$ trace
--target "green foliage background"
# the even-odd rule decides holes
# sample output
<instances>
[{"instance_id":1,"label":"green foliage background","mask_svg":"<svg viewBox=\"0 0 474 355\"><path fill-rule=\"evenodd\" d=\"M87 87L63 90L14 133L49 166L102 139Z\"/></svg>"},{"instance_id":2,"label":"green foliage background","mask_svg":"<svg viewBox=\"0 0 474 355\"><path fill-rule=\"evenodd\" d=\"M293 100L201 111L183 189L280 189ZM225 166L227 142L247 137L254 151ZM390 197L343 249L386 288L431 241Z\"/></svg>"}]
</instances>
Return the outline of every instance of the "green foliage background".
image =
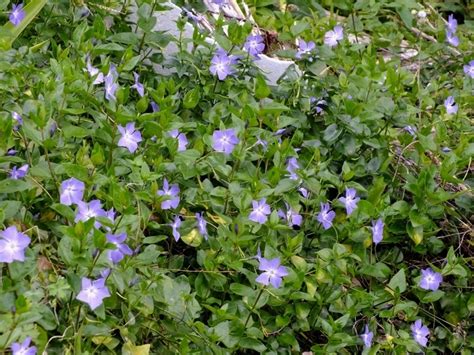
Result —
<instances>
[{"instance_id":1,"label":"green foliage background","mask_svg":"<svg viewBox=\"0 0 474 355\"><path fill-rule=\"evenodd\" d=\"M215 47L203 41L208 34L195 30L192 51L186 52L187 42L152 30L156 21L149 15L164 4L138 0L138 30L128 21L129 2L48 2L8 50L0 51L0 173L0 221L4 227L15 225L32 238L25 263L0 264L0 350L29 335L39 350L51 353L253 353L281 354L309 351L316 353L401 353L423 351L411 337L410 325L419 318L431 331L427 353L471 353L474 349L472 314L474 310L472 234L473 81L462 69L473 58L472 6L462 1L441 2L391 1L254 1L247 2L258 25L276 37L269 48L271 55L293 59L298 38L317 41L316 58L297 62L302 78L292 66L276 87L269 88L241 48L252 27L223 17L213 21L218 45L243 57L238 75L219 82L208 71ZM74 223L75 210L59 203L59 184L71 176L87 183L85 200L98 199L119 213L113 230L128 232L128 244L139 252L113 268L107 283L112 295L94 313L75 300L82 276L94 276L109 265L104 252L108 247L104 231L93 228L93 221ZM257 248L268 258L279 257L290 272L279 289L257 285ZM120 73L117 102L105 101L102 86L94 86L84 67L87 53L105 75L113 62ZM236 128L241 142L230 157L212 151L210 140L214 129ZM118 146L117 125L135 122L144 139L135 155ZM165 178L181 187L181 202L177 212L162 211L157 192ZM274 210L265 226L248 221L252 200L265 197ZM150 65L165 62L161 49L175 40L180 50L170 65L176 72L166 77L155 73ZM430 267L443 274L444 282L438 291L430 292L418 287L421 269ZM445 43L445 18L453 11L459 20L460 47L452 48ZM275 214L287 202L305 218L302 228L293 230ZM298 156L302 185L312 193L307 200L297 191L298 183L286 177L286 160ZM315 219L322 202L330 201L337 214L333 228L324 231ZM348 186L356 189L362 200L349 219L338 200ZM340 22L344 26L345 40L333 49L323 45L324 33ZM379 218L385 221L384 241L376 247L371 243L371 221ZM165 133L178 127L191 141L186 152L177 152L177 142ZM195 229L194 213L202 211L209 224L209 241L204 240ZM169 225L175 212L183 215L182 240L174 242ZM24 180L7 179L11 167L28 163L31 169ZM367 323L375 334L373 347L364 351L359 337ZM132 88L134 71L139 72L147 94L141 99ZM442 102L453 95L460 109L456 115L447 115ZM324 114L317 114L310 103L310 96L328 101ZM26 122L17 133L13 130L12 110L20 113ZM427 10L428 19L422 22L411 10ZM255 144L259 137L270 143L266 152ZM180 5L202 10L202 4L181 1ZM411 59L401 59L408 48L419 53ZM414 138L403 129L408 125L418 128ZM0 1L0 11L9 12L9 1ZM148 108L152 100L160 105L159 113ZM347 34L357 36L355 44L348 41ZM15 156L5 155L12 148L20 152ZM273 132L288 129L280 139Z\"/></svg>"}]
</instances>

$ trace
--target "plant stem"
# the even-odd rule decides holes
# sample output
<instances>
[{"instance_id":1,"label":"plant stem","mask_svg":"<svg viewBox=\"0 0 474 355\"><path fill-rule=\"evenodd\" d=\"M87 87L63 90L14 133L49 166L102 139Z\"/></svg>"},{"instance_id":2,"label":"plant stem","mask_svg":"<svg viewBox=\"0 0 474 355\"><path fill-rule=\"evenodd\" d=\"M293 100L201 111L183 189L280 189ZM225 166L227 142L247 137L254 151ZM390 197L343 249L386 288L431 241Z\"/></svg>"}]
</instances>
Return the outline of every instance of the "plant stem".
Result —
<instances>
[{"instance_id":1,"label":"plant stem","mask_svg":"<svg viewBox=\"0 0 474 355\"><path fill-rule=\"evenodd\" d=\"M246 320L244 326L244 328L246 328L248 323L255 308L261 296L262 295L265 288L264 286L260 291L254 303Z\"/></svg>"}]
</instances>

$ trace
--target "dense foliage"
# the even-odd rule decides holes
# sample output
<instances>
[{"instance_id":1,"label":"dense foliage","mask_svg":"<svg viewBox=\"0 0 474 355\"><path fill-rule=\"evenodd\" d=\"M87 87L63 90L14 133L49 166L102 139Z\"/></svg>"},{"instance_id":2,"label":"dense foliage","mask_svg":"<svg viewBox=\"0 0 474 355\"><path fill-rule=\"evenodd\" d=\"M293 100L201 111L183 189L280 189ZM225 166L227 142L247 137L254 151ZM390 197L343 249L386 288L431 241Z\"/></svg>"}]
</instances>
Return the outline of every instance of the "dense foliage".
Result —
<instances>
[{"instance_id":1,"label":"dense foliage","mask_svg":"<svg viewBox=\"0 0 474 355\"><path fill-rule=\"evenodd\" d=\"M196 27L192 38L153 31L156 21L152 13L167 8L155 0L128 2L34 1L13 10L9 1L0 1L3 22L0 58L0 177L0 351L19 353L26 349L52 353L116 353L135 354L256 352L270 354L311 351L315 353L471 353L474 349L472 314L474 310L472 160L474 148L472 124L474 76L473 26L467 3L405 0L247 1L254 22L207 15L212 31L199 25L203 2L176 1L185 9L177 27L184 29L187 22ZM263 54L295 61L276 86L269 86L255 64ZM163 49L175 41L177 52L170 57ZM224 1L213 0L216 6L227 6Z\"/></svg>"}]
</instances>

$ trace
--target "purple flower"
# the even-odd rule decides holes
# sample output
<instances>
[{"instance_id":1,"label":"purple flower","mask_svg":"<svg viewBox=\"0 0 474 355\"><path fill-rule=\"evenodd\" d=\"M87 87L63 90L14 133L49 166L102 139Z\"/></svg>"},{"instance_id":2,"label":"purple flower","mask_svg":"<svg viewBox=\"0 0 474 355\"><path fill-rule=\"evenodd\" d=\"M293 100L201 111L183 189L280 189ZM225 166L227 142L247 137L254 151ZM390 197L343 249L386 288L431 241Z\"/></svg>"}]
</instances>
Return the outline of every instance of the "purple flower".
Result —
<instances>
[{"instance_id":1,"label":"purple flower","mask_svg":"<svg viewBox=\"0 0 474 355\"><path fill-rule=\"evenodd\" d=\"M326 32L324 39L324 43L329 46L332 47L337 46L338 42L342 40L344 36L343 34L343 30L342 26L338 25L336 26L335 26L333 30Z\"/></svg>"},{"instance_id":2,"label":"purple flower","mask_svg":"<svg viewBox=\"0 0 474 355\"><path fill-rule=\"evenodd\" d=\"M0 262L10 263L14 261L24 261L25 257L25 250L31 241L29 237L24 234L19 232L15 226L11 226L6 229L0 233Z\"/></svg>"},{"instance_id":3,"label":"purple flower","mask_svg":"<svg viewBox=\"0 0 474 355\"><path fill-rule=\"evenodd\" d=\"M257 200L252 201L253 210L249 215L249 220L259 223L259 224L263 224L267 221L268 217L267 217L271 212L270 206L266 203L266 200L267 199L263 198L259 201L255 201Z\"/></svg>"},{"instance_id":4,"label":"purple flower","mask_svg":"<svg viewBox=\"0 0 474 355\"><path fill-rule=\"evenodd\" d=\"M281 209L277 212L279 217L285 220L290 227L297 226L301 226L302 222L302 216L299 214L294 210L286 203L285 202L286 208L286 213L282 210Z\"/></svg>"},{"instance_id":5,"label":"purple flower","mask_svg":"<svg viewBox=\"0 0 474 355\"><path fill-rule=\"evenodd\" d=\"M464 73L468 75L469 76L474 79L474 60L471 60L469 63L469 64L463 66Z\"/></svg>"},{"instance_id":6,"label":"purple flower","mask_svg":"<svg viewBox=\"0 0 474 355\"><path fill-rule=\"evenodd\" d=\"M291 180L298 180L299 178L296 172L296 170L300 168L300 167L295 157L292 157L287 160L287 165L286 169L289 174L290 175L288 175Z\"/></svg>"},{"instance_id":7,"label":"purple flower","mask_svg":"<svg viewBox=\"0 0 474 355\"><path fill-rule=\"evenodd\" d=\"M330 228L332 226L332 222L335 217L335 212L330 210L330 206L329 203L321 203L321 210L317 217L317 220L322 224L324 229L326 230Z\"/></svg>"},{"instance_id":8,"label":"purple flower","mask_svg":"<svg viewBox=\"0 0 474 355\"><path fill-rule=\"evenodd\" d=\"M265 49L265 45L263 41L263 37L259 35L254 35L256 36L249 35L246 40L246 41L244 45L244 49L251 55L256 58L259 58L259 54L261 54L264 50Z\"/></svg>"},{"instance_id":9,"label":"purple flower","mask_svg":"<svg viewBox=\"0 0 474 355\"><path fill-rule=\"evenodd\" d=\"M222 49L218 49L213 57L211 61L210 71L214 76L217 75L220 80L224 80L228 76L234 73L235 71L232 65L236 63L236 60L230 56Z\"/></svg>"},{"instance_id":10,"label":"purple flower","mask_svg":"<svg viewBox=\"0 0 474 355\"><path fill-rule=\"evenodd\" d=\"M105 77L104 83L105 91L105 97L108 101L115 100L116 100L116 98L115 94L118 88L118 84L115 81L116 71L112 66L109 70L109 72Z\"/></svg>"},{"instance_id":11,"label":"purple flower","mask_svg":"<svg viewBox=\"0 0 474 355\"><path fill-rule=\"evenodd\" d=\"M234 148L234 146L240 142L239 138L237 137L234 129L226 129L224 130L215 130L213 134L213 141L212 146L216 151L225 153L227 155L231 154Z\"/></svg>"},{"instance_id":12,"label":"purple flower","mask_svg":"<svg viewBox=\"0 0 474 355\"><path fill-rule=\"evenodd\" d=\"M266 151L268 147L268 142L266 140L259 138L258 138L255 144L256 145L260 145L262 147L263 151Z\"/></svg>"},{"instance_id":13,"label":"purple flower","mask_svg":"<svg viewBox=\"0 0 474 355\"><path fill-rule=\"evenodd\" d=\"M449 96L444 102L444 105L446 109L447 114L451 115L452 114L456 114L458 110L458 105L455 103L454 98L453 96Z\"/></svg>"},{"instance_id":14,"label":"purple flower","mask_svg":"<svg viewBox=\"0 0 474 355\"><path fill-rule=\"evenodd\" d=\"M133 72L135 83L131 87L136 89L140 97L143 97L144 95L144 86L139 81L140 75L134 72Z\"/></svg>"},{"instance_id":15,"label":"purple flower","mask_svg":"<svg viewBox=\"0 0 474 355\"><path fill-rule=\"evenodd\" d=\"M439 286L443 279L442 275L441 274L434 271L430 268L426 268L426 269L421 270L422 275L421 278L419 285L422 289L435 291L438 290Z\"/></svg>"},{"instance_id":16,"label":"purple flower","mask_svg":"<svg viewBox=\"0 0 474 355\"><path fill-rule=\"evenodd\" d=\"M383 238L383 235L384 223L380 217L376 222L372 221L372 225L374 225L371 227L372 231L372 239L375 244L377 244L381 242Z\"/></svg>"},{"instance_id":17,"label":"purple flower","mask_svg":"<svg viewBox=\"0 0 474 355\"><path fill-rule=\"evenodd\" d=\"M302 187L299 187L298 190L300 193L304 198L308 198L309 196L309 192L306 188Z\"/></svg>"},{"instance_id":18,"label":"purple flower","mask_svg":"<svg viewBox=\"0 0 474 355\"><path fill-rule=\"evenodd\" d=\"M14 127L13 128L14 131L17 131L23 124L23 120L21 116L21 115L14 111L12 113L12 117L15 122L16 120L16 123Z\"/></svg>"},{"instance_id":19,"label":"purple flower","mask_svg":"<svg viewBox=\"0 0 474 355\"><path fill-rule=\"evenodd\" d=\"M70 179L63 181L61 185L60 192L60 203L68 206L73 204L77 204L82 201L84 193L85 185L83 182L78 180L74 178L70 178Z\"/></svg>"},{"instance_id":20,"label":"purple flower","mask_svg":"<svg viewBox=\"0 0 474 355\"><path fill-rule=\"evenodd\" d=\"M107 268L103 269L100 273L101 277L105 279L107 279L109 276L111 272L111 269L110 268Z\"/></svg>"},{"instance_id":21,"label":"purple flower","mask_svg":"<svg viewBox=\"0 0 474 355\"><path fill-rule=\"evenodd\" d=\"M93 84L94 85L101 84L103 81L104 83L104 77L103 73L100 72L98 68L94 67L91 62L90 56L88 55L87 54L86 65L86 70L93 79L95 77Z\"/></svg>"},{"instance_id":22,"label":"purple flower","mask_svg":"<svg viewBox=\"0 0 474 355\"><path fill-rule=\"evenodd\" d=\"M356 190L352 188L347 188L346 191L346 196L344 197L339 198L339 201L344 204L346 209L347 215L351 215L354 210L355 210L360 199L361 198L357 197Z\"/></svg>"},{"instance_id":23,"label":"purple flower","mask_svg":"<svg viewBox=\"0 0 474 355\"><path fill-rule=\"evenodd\" d=\"M456 47L459 45L459 38L454 34L456 33L452 32L447 31L446 34L446 38L448 43L453 46Z\"/></svg>"},{"instance_id":24,"label":"purple flower","mask_svg":"<svg viewBox=\"0 0 474 355\"><path fill-rule=\"evenodd\" d=\"M87 203L80 201L77 202L78 209L76 214L75 221L76 223L80 221L87 221L92 218L99 217L106 217L106 212L102 208L101 202L98 200L93 200ZM100 228L101 224L97 220L94 224L95 228Z\"/></svg>"},{"instance_id":25,"label":"purple flower","mask_svg":"<svg viewBox=\"0 0 474 355\"><path fill-rule=\"evenodd\" d=\"M179 231L178 229L181 225L182 222L180 217L179 216L175 216L173 223L171 224L170 225L172 229L172 233L174 238L176 242L179 240L181 236Z\"/></svg>"},{"instance_id":26,"label":"purple flower","mask_svg":"<svg viewBox=\"0 0 474 355\"><path fill-rule=\"evenodd\" d=\"M160 111L160 107L159 106L156 102L152 101L151 104L152 110L153 112L157 112Z\"/></svg>"},{"instance_id":27,"label":"purple flower","mask_svg":"<svg viewBox=\"0 0 474 355\"><path fill-rule=\"evenodd\" d=\"M315 109L317 114L321 114L324 110L324 107L327 106L327 101L323 99L319 99L315 97L310 97L310 103Z\"/></svg>"},{"instance_id":28,"label":"purple flower","mask_svg":"<svg viewBox=\"0 0 474 355\"><path fill-rule=\"evenodd\" d=\"M448 17L448 22L446 30L446 36L447 42L453 46L457 47L459 44L459 39L455 34L455 33L457 29L457 21L452 14Z\"/></svg>"},{"instance_id":29,"label":"purple flower","mask_svg":"<svg viewBox=\"0 0 474 355\"><path fill-rule=\"evenodd\" d=\"M420 345L424 347L426 347L428 341L427 337L428 337L430 333L428 328L421 323L423 322L420 319L416 320L414 324L411 325L412 335L415 341Z\"/></svg>"},{"instance_id":30,"label":"purple flower","mask_svg":"<svg viewBox=\"0 0 474 355\"><path fill-rule=\"evenodd\" d=\"M282 281L282 277L289 275L285 266L280 266L280 260L281 259L277 258L270 260L260 257L259 260L260 265L259 266L259 271L265 271L256 278L256 282L260 283L266 286L270 283L276 288L280 287Z\"/></svg>"},{"instance_id":31,"label":"purple flower","mask_svg":"<svg viewBox=\"0 0 474 355\"><path fill-rule=\"evenodd\" d=\"M134 153L138 147L138 143L142 141L141 133L137 130L135 130L135 123L131 122L126 124L126 128L120 125L119 124L118 129L121 135L121 137L118 142L118 146L128 148L129 152Z\"/></svg>"},{"instance_id":32,"label":"purple flower","mask_svg":"<svg viewBox=\"0 0 474 355\"><path fill-rule=\"evenodd\" d=\"M404 130L414 137L416 137L417 130L416 127L408 125L409 126L404 127Z\"/></svg>"},{"instance_id":33,"label":"purple flower","mask_svg":"<svg viewBox=\"0 0 474 355\"><path fill-rule=\"evenodd\" d=\"M449 18L448 16L448 22L446 30L453 33L456 32L457 28L457 21L454 17L453 14L450 14Z\"/></svg>"},{"instance_id":34,"label":"purple flower","mask_svg":"<svg viewBox=\"0 0 474 355\"><path fill-rule=\"evenodd\" d=\"M24 18L25 16L25 12L23 8L23 3L21 3L17 5L13 4L12 6L12 10L9 16L9 19L10 21L15 27L19 25Z\"/></svg>"},{"instance_id":35,"label":"purple flower","mask_svg":"<svg viewBox=\"0 0 474 355\"><path fill-rule=\"evenodd\" d=\"M112 207L110 210L106 211L106 216L113 224L115 221L115 215L116 213Z\"/></svg>"},{"instance_id":36,"label":"purple flower","mask_svg":"<svg viewBox=\"0 0 474 355\"><path fill-rule=\"evenodd\" d=\"M188 143L188 141L184 133L180 133L179 130L175 129L168 132L168 135L178 140L178 152L185 151Z\"/></svg>"},{"instance_id":37,"label":"purple flower","mask_svg":"<svg viewBox=\"0 0 474 355\"><path fill-rule=\"evenodd\" d=\"M169 186L167 179L165 178L163 181L163 190L159 190L158 195L167 197L167 199L163 201L162 200L161 207L163 209L177 208L178 205L180 200L179 194L180 190L178 185L176 184Z\"/></svg>"},{"instance_id":38,"label":"purple flower","mask_svg":"<svg viewBox=\"0 0 474 355\"><path fill-rule=\"evenodd\" d=\"M30 165L26 164L17 169L17 167L13 167L11 172L10 174L10 178L15 180L20 179L26 176L27 173Z\"/></svg>"},{"instance_id":39,"label":"purple flower","mask_svg":"<svg viewBox=\"0 0 474 355\"><path fill-rule=\"evenodd\" d=\"M29 347L31 342L31 337L27 337L21 344L19 343L13 343L11 347L12 355L36 355L38 349L34 346Z\"/></svg>"},{"instance_id":40,"label":"purple flower","mask_svg":"<svg viewBox=\"0 0 474 355\"><path fill-rule=\"evenodd\" d=\"M83 276L82 281L82 286L81 290L77 296L76 299L88 304L93 311L103 303L104 298L110 297L110 293L105 283L105 279L101 278L93 281Z\"/></svg>"},{"instance_id":41,"label":"purple flower","mask_svg":"<svg viewBox=\"0 0 474 355\"><path fill-rule=\"evenodd\" d=\"M451 148L447 147L443 147L441 150L443 151L441 152L447 153L451 152Z\"/></svg>"},{"instance_id":42,"label":"purple flower","mask_svg":"<svg viewBox=\"0 0 474 355\"><path fill-rule=\"evenodd\" d=\"M206 220L203 217L203 213L202 212L200 213L196 213L195 215L197 220L197 224L199 232L207 241L208 237L207 224Z\"/></svg>"},{"instance_id":43,"label":"purple flower","mask_svg":"<svg viewBox=\"0 0 474 355\"><path fill-rule=\"evenodd\" d=\"M299 40L298 41L298 47L299 47L295 57L298 59L301 59L303 55L306 55L311 53L315 48L315 43L312 41L307 42L301 39Z\"/></svg>"},{"instance_id":44,"label":"purple flower","mask_svg":"<svg viewBox=\"0 0 474 355\"><path fill-rule=\"evenodd\" d=\"M212 0L211 2L214 4L219 6L219 7L223 6L227 4L227 0Z\"/></svg>"},{"instance_id":45,"label":"purple flower","mask_svg":"<svg viewBox=\"0 0 474 355\"><path fill-rule=\"evenodd\" d=\"M123 259L125 255L132 255L133 253L129 246L124 243L127 237L126 233L116 234L116 235L108 233L106 236L107 241L115 245L115 250L108 250L108 258L112 263L117 264Z\"/></svg>"},{"instance_id":46,"label":"purple flower","mask_svg":"<svg viewBox=\"0 0 474 355\"><path fill-rule=\"evenodd\" d=\"M362 339L364 343L364 347L369 348L371 347L373 336L373 332L370 332L367 324L365 327L364 333L362 334L361 335L361 339Z\"/></svg>"},{"instance_id":47,"label":"purple flower","mask_svg":"<svg viewBox=\"0 0 474 355\"><path fill-rule=\"evenodd\" d=\"M10 149L7 151L7 155L10 156L12 156L16 155L17 151L14 149Z\"/></svg>"}]
</instances>

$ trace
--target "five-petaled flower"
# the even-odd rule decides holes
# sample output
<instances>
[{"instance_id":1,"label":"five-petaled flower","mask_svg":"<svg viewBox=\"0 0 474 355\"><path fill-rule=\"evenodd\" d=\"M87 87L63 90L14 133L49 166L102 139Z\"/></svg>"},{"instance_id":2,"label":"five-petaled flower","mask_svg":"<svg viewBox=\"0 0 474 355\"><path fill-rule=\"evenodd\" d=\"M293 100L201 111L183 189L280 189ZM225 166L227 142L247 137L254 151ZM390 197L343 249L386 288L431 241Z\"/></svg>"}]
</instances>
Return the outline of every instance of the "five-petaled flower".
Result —
<instances>
[{"instance_id":1,"label":"five-petaled flower","mask_svg":"<svg viewBox=\"0 0 474 355\"><path fill-rule=\"evenodd\" d=\"M322 225L325 230L329 229L332 225L332 222L335 217L335 212L330 209L330 207L329 203L321 203L321 210L317 217L317 219Z\"/></svg>"},{"instance_id":2,"label":"five-petaled flower","mask_svg":"<svg viewBox=\"0 0 474 355\"><path fill-rule=\"evenodd\" d=\"M178 148L177 150L178 152L185 151L187 146L188 142L187 138L185 134L178 131L180 130L177 129L175 129L168 132L168 134L169 136L178 140Z\"/></svg>"},{"instance_id":3,"label":"five-petaled flower","mask_svg":"<svg viewBox=\"0 0 474 355\"><path fill-rule=\"evenodd\" d=\"M213 133L213 139L212 146L216 151L225 153L227 155L231 154L235 146L240 141L236 134L234 129L226 129L224 130L215 130Z\"/></svg>"},{"instance_id":4,"label":"five-petaled flower","mask_svg":"<svg viewBox=\"0 0 474 355\"><path fill-rule=\"evenodd\" d=\"M282 277L287 276L288 274L286 267L280 265L280 259L278 258L268 260L262 257L258 257L259 263L259 270L264 272L256 278L256 282L260 283L266 286L271 283L275 288L279 288L282 282Z\"/></svg>"},{"instance_id":5,"label":"five-petaled flower","mask_svg":"<svg viewBox=\"0 0 474 355\"><path fill-rule=\"evenodd\" d=\"M287 161L287 165L286 169L289 174L288 177L292 180L298 180L299 178L296 172L296 170L300 168L300 167L296 158L294 157L290 157Z\"/></svg>"},{"instance_id":6,"label":"five-petaled flower","mask_svg":"<svg viewBox=\"0 0 474 355\"><path fill-rule=\"evenodd\" d=\"M404 127L404 130L410 134L411 136L416 137L417 130L415 126L414 126L409 125Z\"/></svg>"},{"instance_id":7,"label":"five-petaled flower","mask_svg":"<svg viewBox=\"0 0 474 355\"><path fill-rule=\"evenodd\" d=\"M27 163L19 168L15 167L13 167L11 172L10 174L10 178L16 180L20 179L26 176L27 172L28 172L29 166Z\"/></svg>"},{"instance_id":8,"label":"five-petaled flower","mask_svg":"<svg viewBox=\"0 0 474 355\"><path fill-rule=\"evenodd\" d=\"M12 355L36 355L37 351L37 350L36 346L30 346L31 341L31 337L28 336L22 343L16 343L18 342L13 343L11 347Z\"/></svg>"},{"instance_id":9,"label":"five-petaled flower","mask_svg":"<svg viewBox=\"0 0 474 355\"><path fill-rule=\"evenodd\" d=\"M12 117L13 119L16 123L13 128L14 131L17 131L23 124L23 120L21 116L21 115L16 112L13 111L12 113Z\"/></svg>"},{"instance_id":10,"label":"five-petaled flower","mask_svg":"<svg viewBox=\"0 0 474 355\"><path fill-rule=\"evenodd\" d=\"M249 215L249 220L256 222L260 224L264 224L268 219L268 217L267 217L271 212L270 206L266 203L266 200L267 199L263 198L259 201L255 201L257 200L252 201L253 210L252 211Z\"/></svg>"},{"instance_id":11,"label":"five-petaled flower","mask_svg":"<svg viewBox=\"0 0 474 355\"><path fill-rule=\"evenodd\" d=\"M115 78L117 74L115 67L111 67L108 73L105 77L104 82L105 93L105 97L108 101L115 100L116 100L116 98L115 94L118 88L118 84L116 83Z\"/></svg>"},{"instance_id":12,"label":"five-petaled flower","mask_svg":"<svg viewBox=\"0 0 474 355\"><path fill-rule=\"evenodd\" d=\"M23 8L23 3L21 3L17 5L13 4L12 6L12 10L9 16L10 21L15 27L18 26L25 17L25 12Z\"/></svg>"},{"instance_id":13,"label":"five-petaled flower","mask_svg":"<svg viewBox=\"0 0 474 355\"><path fill-rule=\"evenodd\" d=\"M130 87L135 88L141 98L142 97L144 96L144 85L139 82L140 75L135 72L133 72L135 84Z\"/></svg>"},{"instance_id":14,"label":"five-petaled flower","mask_svg":"<svg viewBox=\"0 0 474 355\"><path fill-rule=\"evenodd\" d=\"M428 341L427 337L429 336L430 332L428 328L421 323L423 322L419 319L415 321L415 323L411 325L412 335L415 341L420 345L424 347L426 347Z\"/></svg>"},{"instance_id":15,"label":"five-petaled flower","mask_svg":"<svg viewBox=\"0 0 474 355\"><path fill-rule=\"evenodd\" d=\"M19 232L15 226L11 226L6 229L0 233L0 262L10 263L14 261L24 261L25 257L25 250L31 241L29 237L24 234Z\"/></svg>"},{"instance_id":16,"label":"five-petaled flower","mask_svg":"<svg viewBox=\"0 0 474 355\"><path fill-rule=\"evenodd\" d=\"M93 85L102 84L100 83L104 82L104 77L103 73L99 71L99 69L93 66L89 55L87 55L86 64L86 70L93 79L94 77Z\"/></svg>"},{"instance_id":17,"label":"five-petaled flower","mask_svg":"<svg viewBox=\"0 0 474 355\"><path fill-rule=\"evenodd\" d=\"M469 63L469 64L464 65L463 68L464 73L468 75L470 78L474 79L474 60L471 60Z\"/></svg>"},{"instance_id":18,"label":"five-petaled flower","mask_svg":"<svg viewBox=\"0 0 474 355\"><path fill-rule=\"evenodd\" d=\"M165 178L163 181L163 190L158 190L158 195L167 197L167 199L163 201L162 200L161 207L163 209L177 208L178 205L180 200L179 194L180 190L179 186L177 184L173 184L169 187L168 180Z\"/></svg>"},{"instance_id":19,"label":"five-petaled flower","mask_svg":"<svg viewBox=\"0 0 474 355\"><path fill-rule=\"evenodd\" d=\"M453 46L457 47L459 44L459 39L456 35L457 25L457 21L454 17L452 13L448 18L448 21L446 29L446 36L447 42Z\"/></svg>"},{"instance_id":20,"label":"five-petaled flower","mask_svg":"<svg viewBox=\"0 0 474 355\"><path fill-rule=\"evenodd\" d=\"M135 129L135 123L131 122L126 124L126 128L120 125L119 124L118 129L121 135L121 137L118 142L118 146L128 148L129 152L134 153L138 147L138 143L142 141L142 137L140 131Z\"/></svg>"},{"instance_id":21,"label":"five-petaled flower","mask_svg":"<svg viewBox=\"0 0 474 355\"><path fill-rule=\"evenodd\" d=\"M343 29L342 26L338 25L331 30L325 33L324 42L327 46L333 47L337 45L343 38L344 37L343 33Z\"/></svg>"},{"instance_id":22,"label":"five-petaled flower","mask_svg":"<svg viewBox=\"0 0 474 355\"><path fill-rule=\"evenodd\" d=\"M211 61L210 71L214 76L218 76L219 80L224 80L227 76L232 75L235 71L233 65L237 63L237 59L233 57L228 55L224 50L220 48L216 52Z\"/></svg>"},{"instance_id":23,"label":"five-petaled flower","mask_svg":"<svg viewBox=\"0 0 474 355\"><path fill-rule=\"evenodd\" d=\"M352 188L347 188L345 197L343 197L339 198L339 201L344 204L346 209L347 215L351 215L353 211L357 208L357 203L358 203L360 199L357 195L356 190Z\"/></svg>"},{"instance_id":24,"label":"five-petaled flower","mask_svg":"<svg viewBox=\"0 0 474 355\"><path fill-rule=\"evenodd\" d=\"M366 325L365 328L364 333L360 336L364 343L364 347L366 348L370 348L372 343L373 336L373 332L369 331L368 325Z\"/></svg>"},{"instance_id":25,"label":"five-petaled flower","mask_svg":"<svg viewBox=\"0 0 474 355\"><path fill-rule=\"evenodd\" d=\"M426 269L421 270L421 274L422 274L419 285L422 289L435 291L438 290L439 286L442 282L443 278L441 274L434 271L430 268L426 268Z\"/></svg>"},{"instance_id":26,"label":"five-petaled flower","mask_svg":"<svg viewBox=\"0 0 474 355\"><path fill-rule=\"evenodd\" d=\"M384 224L383 220L380 218L375 221L372 221L372 225L374 226L371 227L372 231L372 237L373 243L377 244L381 242L383 238L383 234Z\"/></svg>"},{"instance_id":27,"label":"five-petaled flower","mask_svg":"<svg viewBox=\"0 0 474 355\"><path fill-rule=\"evenodd\" d=\"M60 194L60 203L66 205L79 204L77 203L82 202L83 197L85 188L85 184L81 181L74 178L69 178L71 179L66 180L61 183Z\"/></svg>"},{"instance_id":28,"label":"five-petaled flower","mask_svg":"<svg viewBox=\"0 0 474 355\"><path fill-rule=\"evenodd\" d=\"M299 214L293 209L285 202L286 208L286 212L281 209L279 209L277 213L279 217L285 220L290 227L297 226L301 226L302 222L302 216Z\"/></svg>"},{"instance_id":29,"label":"five-petaled flower","mask_svg":"<svg viewBox=\"0 0 474 355\"><path fill-rule=\"evenodd\" d=\"M99 217L108 217L105 211L102 207L100 200L93 200L88 203L80 201L77 202L78 209L76 214L75 221L76 223L80 221L87 221L92 218ZM97 221L94 222L95 228L100 228L101 224Z\"/></svg>"},{"instance_id":30,"label":"five-petaled flower","mask_svg":"<svg viewBox=\"0 0 474 355\"><path fill-rule=\"evenodd\" d=\"M262 36L258 35L252 36L254 35L249 35L246 40L245 44L244 45L244 49L252 56L256 58L259 58L259 54L260 54L264 51L265 47Z\"/></svg>"},{"instance_id":31,"label":"five-petaled flower","mask_svg":"<svg viewBox=\"0 0 474 355\"><path fill-rule=\"evenodd\" d=\"M298 50L295 57L298 59L301 59L302 57L303 56L311 53L315 48L315 43L312 41L307 42L301 39L299 39L298 42Z\"/></svg>"},{"instance_id":32,"label":"five-petaled flower","mask_svg":"<svg viewBox=\"0 0 474 355\"><path fill-rule=\"evenodd\" d=\"M207 222L203 217L203 213L202 212L200 213L196 213L195 215L197 222L198 229L200 234L207 240L208 239Z\"/></svg>"},{"instance_id":33,"label":"five-petaled flower","mask_svg":"<svg viewBox=\"0 0 474 355\"><path fill-rule=\"evenodd\" d=\"M180 217L181 216L176 215L173 221L170 225L172 229L172 233L174 238L176 242L180 239L181 235L180 236L179 228L181 225L182 221Z\"/></svg>"},{"instance_id":34,"label":"five-petaled flower","mask_svg":"<svg viewBox=\"0 0 474 355\"><path fill-rule=\"evenodd\" d=\"M108 258L112 263L117 264L123 259L125 255L131 255L134 253L129 246L125 242L127 235L126 233L112 234L109 233L105 235L108 242L115 245L115 250L108 250Z\"/></svg>"},{"instance_id":35,"label":"five-petaled flower","mask_svg":"<svg viewBox=\"0 0 474 355\"><path fill-rule=\"evenodd\" d=\"M110 293L105 283L105 278L100 278L96 280L90 280L89 278L83 277L82 280L82 286L81 290L77 296L76 299L88 304L93 311L103 303L104 298L110 297Z\"/></svg>"},{"instance_id":36,"label":"five-petaled flower","mask_svg":"<svg viewBox=\"0 0 474 355\"><path fill-rule=\"evenodd\" d=\"M456 104L453 96L449 96L444 102L444 105L446 109L447 114L452 115L452 114L456 114L458 110L458 105Z\"/></svg>"}]
</instances>

